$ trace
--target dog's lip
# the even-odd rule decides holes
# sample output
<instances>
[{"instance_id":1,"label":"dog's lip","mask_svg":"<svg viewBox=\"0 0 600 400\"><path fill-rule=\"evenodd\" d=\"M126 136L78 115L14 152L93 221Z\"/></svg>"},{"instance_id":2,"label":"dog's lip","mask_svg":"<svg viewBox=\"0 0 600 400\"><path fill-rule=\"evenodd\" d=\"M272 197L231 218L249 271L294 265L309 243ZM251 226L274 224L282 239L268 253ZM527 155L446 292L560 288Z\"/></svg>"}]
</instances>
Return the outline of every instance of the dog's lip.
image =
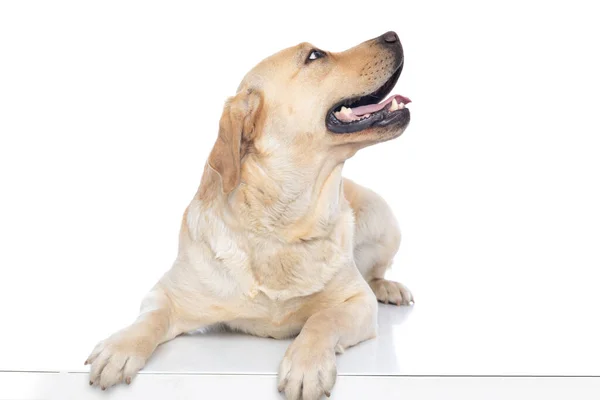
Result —
<instances>
[{"instance_id":1,"label":"dog's lip","mask_svg":"<svg viewBox=\"0 0 600 400\"><path fill-rule=\"evenodd\" d=\"M391 125L402 126L406 126L410 120L410 112L408 108L404 108L396 111L390 112L387 108L372 114L367 118L361 119L356 121L344 123L338 119L331 113L327 116L326 125L328 130L334 134L350 134L367 130L371 128L386 127Z\"/></svg>"},{"instance_id":2,"label":"dog's lip","mask_svg":"<svg viewBox=\"0 0 600 400\"><path fill-rule=\"evenodd\" d=\"M391 103L394 98L399 103L407 104L411 102L409 98L399 95L390 96L386 101L380 103L392 90L399 78L403 65L402 61L387 81L378 89L370 94L363 96L345 99L335 104L328 112L326 116L326 125L328 130L334 133L352 133L360 131L376 126L386 126L394 123L398 123L402 122L406 125L410 119L410 113L406 107L395 111L390 111L387 105ZM358 116L368 115L365 118L351 121L341 121L335 115L336 111L345 105L352 106L352 110L356 110Z\"/></svg>"}]
</instances>

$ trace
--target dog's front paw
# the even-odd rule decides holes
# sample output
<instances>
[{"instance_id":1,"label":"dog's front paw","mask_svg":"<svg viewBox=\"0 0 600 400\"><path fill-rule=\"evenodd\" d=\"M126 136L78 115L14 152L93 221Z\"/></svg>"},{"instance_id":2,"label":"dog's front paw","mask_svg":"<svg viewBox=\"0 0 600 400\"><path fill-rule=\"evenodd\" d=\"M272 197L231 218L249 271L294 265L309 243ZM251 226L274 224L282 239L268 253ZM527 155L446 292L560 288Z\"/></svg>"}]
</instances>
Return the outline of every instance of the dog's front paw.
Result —
<instances>
[{"instance_id":1,"label":"dog's front paw","mask_svg":"<svg viewBox=\"0 0 600 400\"><path fill-rule=\"evenodd\" d=\"M392 303L398 305L411 305L414 303L414 299L409 289L401 283L384 279L373 279L369 284L379 301L385 303Z\"/></svg>"},{"instance_id":2,"label":"dog's front paw","mask_svg":"<svg viewBox=\"0 0 600 400\"><path fill-rule=\"evenodd\" d=\"M109 387L122 382L129 384L131 380L144 365L156 346L149 339L139 332L133 327L129 327L114 334L108 338L98 343L84 364L91 364L90 373L90 385L98 385L104 390Z\"/></svg>"},{"instance_id":3,"label":"dog's front paw","mask_svg":"<svg viewBox=\"0 0 600 400\"><path fill-rule=\"evenodd\" d=\"M337 371L334 349L321 345L315 340L305 337L301 334L289 347L280 365L278 391L284 392L287 400L319 400L323 394L329 397L336 380Z\"/></svg>"}]
</instances>

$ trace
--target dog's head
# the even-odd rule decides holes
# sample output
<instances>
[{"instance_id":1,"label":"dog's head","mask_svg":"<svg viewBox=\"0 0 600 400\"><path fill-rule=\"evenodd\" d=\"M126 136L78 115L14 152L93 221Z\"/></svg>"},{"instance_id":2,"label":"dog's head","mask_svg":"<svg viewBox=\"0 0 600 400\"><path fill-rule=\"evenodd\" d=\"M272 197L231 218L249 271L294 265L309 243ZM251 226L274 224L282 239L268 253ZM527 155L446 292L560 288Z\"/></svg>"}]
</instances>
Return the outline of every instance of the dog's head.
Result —
<instances>
[{"instance_id":1,"label":"dog's head","mask_svg":"<svg viewBox=\"0 0 600 400\"><path fill-rule=\"evenodd\" d=\"M279 52L261 62L246 75L239 87L237 95L227 100L220 123L219 136L209 158L209 165L221 175L224 192L230 192L239 182L243 157L249 153L269 157L293 159L297 166L317 164L327 157L342 162L363 147L397 137L406 129L410 119L410 112L405 106L411 101L404 96L394 95L384 100L396 83L402 70L404 59L402 46L396 33L388 32L381 36L339 53L330 53L305 42Z\"/></svg>"}]
</instances>

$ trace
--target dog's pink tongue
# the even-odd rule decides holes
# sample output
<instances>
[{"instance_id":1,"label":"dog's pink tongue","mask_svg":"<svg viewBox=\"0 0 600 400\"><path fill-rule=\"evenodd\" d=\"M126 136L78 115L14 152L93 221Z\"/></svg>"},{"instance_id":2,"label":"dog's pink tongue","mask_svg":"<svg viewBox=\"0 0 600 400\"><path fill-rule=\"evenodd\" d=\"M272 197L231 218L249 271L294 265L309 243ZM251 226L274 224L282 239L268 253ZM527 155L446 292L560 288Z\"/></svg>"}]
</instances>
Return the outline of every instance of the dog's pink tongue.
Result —
<instances>
[{"instance_id":1,"label":"dog's pink tongue","mask_svg":"<svg viewBox=\"0 0 600 400\"><path fill-rule=\"evenodd\" d=\"M383 102L376 104L366 105L357 107L352 109L352 113L356 116L361 116L366 114L370 114L381 110L387 105L391 103L395 97L397 103L404 103L405 105L411 102L409 98L399 95L392 95L387 99Z\"/></svg>"}]
</instances>

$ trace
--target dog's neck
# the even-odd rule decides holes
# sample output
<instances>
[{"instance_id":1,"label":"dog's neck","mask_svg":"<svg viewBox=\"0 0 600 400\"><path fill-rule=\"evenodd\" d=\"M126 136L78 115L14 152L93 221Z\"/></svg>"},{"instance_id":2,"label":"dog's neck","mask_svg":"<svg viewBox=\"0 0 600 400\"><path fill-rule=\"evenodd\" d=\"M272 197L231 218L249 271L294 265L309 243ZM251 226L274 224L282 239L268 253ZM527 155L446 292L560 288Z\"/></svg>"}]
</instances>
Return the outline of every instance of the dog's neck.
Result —
<instances>
[{"instance_id":1,"label":"dog's neck","mask_svg":"<svg viewBox=\"0 0 600 400\"><path fill-rule=\"evenodd\" d=\"M343 204L342 177L343 161L335 161L332 157L312 160L301 163L284 155L265 158L255 154L249 154L243 162L241 185L231 194L231 210L237 217L246 222L246 226L257 234L274 234L278 237L283 237L291 242L306 241L328 235L339 217Z\"/></svg>"}]
</instances>

